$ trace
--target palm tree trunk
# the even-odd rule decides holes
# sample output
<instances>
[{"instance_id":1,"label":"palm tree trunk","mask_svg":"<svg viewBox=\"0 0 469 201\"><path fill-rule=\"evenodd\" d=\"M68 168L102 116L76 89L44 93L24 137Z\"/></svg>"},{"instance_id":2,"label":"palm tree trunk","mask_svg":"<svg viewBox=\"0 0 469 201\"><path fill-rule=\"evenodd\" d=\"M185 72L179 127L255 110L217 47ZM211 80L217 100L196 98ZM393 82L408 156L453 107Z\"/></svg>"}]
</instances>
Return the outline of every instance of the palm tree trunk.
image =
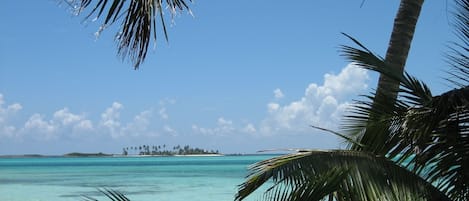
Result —
<instances>
[{"instance_id":1,"label":"palm tree trunk","mask_svg":"<svg viewBox=\"0 0 469 201\"><path fill-rule=\"evenodd\" d=\"M389 68L393 68L400 74L403 74L405 65L411 45L416 26L424 0L401 0L399 8L395 18L392 32L386 54L385 60ZM375 103L379 102L383 103L383 99L387 104L385 105L394 105L397 98L397 95L400 83L393 80L381 74L379 78L377 89L375 95L375 100L372 106L373 110L380 108L381 110L384 108L389 108L391 112L393 107L380 107ZM360 143L367 146L366 150L382 155L385 150L378 150L380 146L378 146L384 142L377 142L377 139L385 140L387 138L373 136L377 134L368 131L376 129L367 129L367 130L360 140L359 138ZM369 118L372 119L380 118L380 116L372 113ZM353 146L352 149L362 150L363 147Z\"/></svg>"},{"instance_id":2,"label":"palm tree trunk","mask_svg":"<svg viewBox=\"0 0 469 201\"><path fill-rule=\"evenodd\" d=\"M411 45L416 26L424 0L401 0L400 6L397 14L394 21L394 25L388 47L386 54L385 60L391 68L395 68L401 74L403 73L406 62ZM381 75L379 79L378 86L376 93L377 97L381 96L386 93L391 92L391 101L394 102L397 97L397 91L399 87L399 83L394 82L389 79L385 76Z\"/></svg>"}]
</instances>

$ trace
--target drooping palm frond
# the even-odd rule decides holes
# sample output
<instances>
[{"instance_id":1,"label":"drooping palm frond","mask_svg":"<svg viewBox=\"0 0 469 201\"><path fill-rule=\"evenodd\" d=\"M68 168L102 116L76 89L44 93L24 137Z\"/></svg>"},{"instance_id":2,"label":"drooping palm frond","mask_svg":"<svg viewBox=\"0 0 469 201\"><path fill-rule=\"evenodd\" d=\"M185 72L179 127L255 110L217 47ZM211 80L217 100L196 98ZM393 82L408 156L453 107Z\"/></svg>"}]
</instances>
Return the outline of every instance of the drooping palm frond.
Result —
<instances>
[{"instance_id":1,"label":"drooping palm frond","mask_svg":"<svg viewBox=\"0 0 469 201\"><path fill-rule=\"evenodd\" d=\"M349 151L309 151L281 156L259 162L250 167L251 172L246 181L241 185L235 199L240 201L271 179L274 184L266 191L263 200L283 200L287 201L300 200L322 200L326 199L347 200L449 200L446 196L437 190L429 183L406 169L396 165L391 161L382 156L376 156L365 152Z\"/></svg>"},{"instance_id":2,"label":"drooping palm frond","mask_svg":"<svg viewBox=\"0 0 469 201\"><path fill-rule=\"evenodd\" d=\"M116 40L118 44L118 53L123 59L128 57L132 62L136 70L145 59L148 51L149 45L152 39L156 44L157 34L157 24L160 23L166 40L168 40L168 34L166 28L164 13L164 9L167 7L170 13L171 18L178 12L185 10L190 11L188 4L191 0L93 0L65 0L75 5L79 14L91 6L91 10L85 19L88 19L94 16L96 19L104 16L104 20L97 34L116 22L120 21L120 29L116 35Z\"/></svg>"}]
</instances>

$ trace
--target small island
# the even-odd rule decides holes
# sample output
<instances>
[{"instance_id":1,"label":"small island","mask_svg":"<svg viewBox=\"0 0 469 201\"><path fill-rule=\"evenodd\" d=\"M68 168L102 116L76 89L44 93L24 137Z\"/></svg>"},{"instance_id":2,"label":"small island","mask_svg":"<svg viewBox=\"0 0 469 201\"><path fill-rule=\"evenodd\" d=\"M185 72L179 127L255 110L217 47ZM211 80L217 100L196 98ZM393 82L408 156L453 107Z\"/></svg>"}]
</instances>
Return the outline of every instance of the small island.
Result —
<instances>
[{"instance_id":1,"label":"small island","mask_svg":"<svg viewBox=\"0 0 469 201\"><path fill-rule=\"evenodd\" d=\"M71 152L73 153L69 153L62 155L65 157L105 157L114 156L111 154L106 154L101 152L97 153L87 153Z\"/></svg>"},{"instance_id":2,"label":"small island","mask_svg":"<svg viewBox=\"0 0 469 201\"><path fill-rule=\"evenodd\" d=\"M126 147L122 149L122 155L125 156L131 155L148 156L183 156L206 155L221 155L218 150L209 150L198 148L193 148L188 145L183 146L183 147L179 145L170 147L164 144L162 145L146 145L134 146Z\"/></svg>"}]
</instances>

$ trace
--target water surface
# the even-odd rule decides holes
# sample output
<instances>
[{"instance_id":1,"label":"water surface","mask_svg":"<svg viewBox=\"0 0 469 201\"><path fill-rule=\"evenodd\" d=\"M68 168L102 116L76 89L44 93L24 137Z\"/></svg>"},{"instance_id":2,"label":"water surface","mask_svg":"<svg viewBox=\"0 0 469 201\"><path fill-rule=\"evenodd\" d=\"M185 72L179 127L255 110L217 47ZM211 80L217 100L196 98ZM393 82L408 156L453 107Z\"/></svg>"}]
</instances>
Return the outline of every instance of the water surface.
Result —
<instances>
[{"instance_id":1,"label":"water surface","mask_svg":"<svg viewBox=\"0 0 469 201\"><path fill-rule=\"evenodd\" d=\"M247 166L261 160L273 157L272 155L255 155L251 156L188 157L113 157L81 158L48 157L40 158L0 158L0 201L36 201L81 200L81 195L88 195L105 201L97 191L96 187L108 187L122 191L133 201L145 201L149 200L164 201L214 201L233 200L238 185L242 183L247 173Z\"/></svg>"}]
</instances>

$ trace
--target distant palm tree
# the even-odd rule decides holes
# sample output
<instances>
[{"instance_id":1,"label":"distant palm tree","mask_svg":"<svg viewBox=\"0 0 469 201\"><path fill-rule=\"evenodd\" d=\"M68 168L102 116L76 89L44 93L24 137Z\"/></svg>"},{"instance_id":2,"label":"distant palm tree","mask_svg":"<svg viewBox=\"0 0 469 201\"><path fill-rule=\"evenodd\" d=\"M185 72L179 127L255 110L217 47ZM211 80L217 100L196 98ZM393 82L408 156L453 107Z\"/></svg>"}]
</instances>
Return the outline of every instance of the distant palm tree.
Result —
<instances>
[{"instance_id":1,"label":"distant palm tree","mask_svg":"<svg viewBox=\"0 0 469 201\"><path fill-rule=\"evenodd\" d=\"M354 106L350 115L346 116L342 130L347 134L335 133L349 141L351 150L323 151L308 150L259 162L251 167L251 174L241 186L235 200L241 200L272 178L273 184L264 194L263 200L427 200L451 200L460 201L469 200L469 16L469 0L457 0L458 8L456 27L462 42L453 46L447 58L452 68L450 81L456 88L434 97L426 84L407 73L403 74L388 66L386 60L375 55L354 39L360 49L344 46L344 55L361 67L379 72L396 82L400 83L399 96L394 105L383 99L378 99L373 95L368 95L364 101L360 101ZM363 140L365 133L373 133L367 140ZM392 98L392 94L386 94L387 98Z\"/></svg>"}]
</instances>

